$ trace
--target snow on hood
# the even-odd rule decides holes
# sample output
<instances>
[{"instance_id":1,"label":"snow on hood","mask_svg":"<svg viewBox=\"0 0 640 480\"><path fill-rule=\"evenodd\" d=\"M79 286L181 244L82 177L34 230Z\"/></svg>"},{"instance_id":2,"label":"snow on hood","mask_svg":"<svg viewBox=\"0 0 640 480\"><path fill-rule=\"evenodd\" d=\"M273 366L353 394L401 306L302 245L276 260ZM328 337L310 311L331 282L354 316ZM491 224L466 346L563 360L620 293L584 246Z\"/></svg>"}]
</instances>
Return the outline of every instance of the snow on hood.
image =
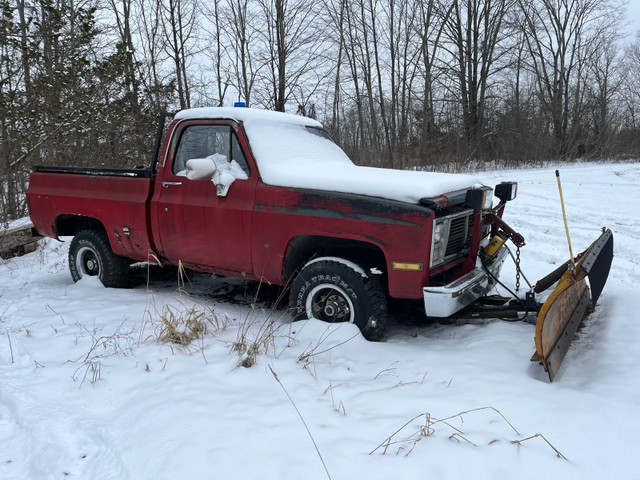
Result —
<instances>
[{"instance_id":1,"label":"snow on hood","mask_svg":"<svg viewBox=\"0 0 640 480\"><path fill-rule=\"evenodd\" d=\"M182 111L175 118L222 118L242 121L263 181L269 185L353 193L412 203L417 203L422 198L432 198L454 191L480 185L478 178L466 175L408 171L356 166L334 142L323 135L321 124L314 120L291 114L245 108L204 108Z\"/></svg>"}]
</instances>

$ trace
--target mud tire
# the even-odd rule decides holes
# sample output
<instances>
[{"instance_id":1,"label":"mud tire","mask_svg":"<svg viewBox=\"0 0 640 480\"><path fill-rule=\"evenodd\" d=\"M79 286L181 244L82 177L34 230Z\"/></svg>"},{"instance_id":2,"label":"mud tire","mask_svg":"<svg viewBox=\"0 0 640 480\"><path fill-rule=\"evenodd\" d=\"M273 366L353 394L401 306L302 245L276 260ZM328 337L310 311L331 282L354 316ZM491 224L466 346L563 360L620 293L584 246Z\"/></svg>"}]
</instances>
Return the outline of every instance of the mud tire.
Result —
<instances>
[{"instance_id":1,"label":"mud tire","mask_svg":"<svg viewBox=\"0 0 640 480\"><path fill-rule=\"evenodd\" d=\"M349 265L334 261L328 260L314 262L304 267L293 283L290 294L290 304L293 320L315 318L332 323L348 321L357 325L366 340L379 340L385 331L387 316L387 297L378 279L372 276L364 276Z\"/></svg>"},{"instance_id":2,"label":"mud tire","mask_svg":"<svg viewBox=\"0 0 640 480\"><path fill-rule=\"evenodd\" d=\"M106 233L100 230L92 229L88 230L82 230L76 234L71 242L68 255L69 269L75 283L85 276L98 276L105 287L121 288L127 285L129 274L129 260L125 257L117 255L111 249Z\"/></svg>"}]
</instances>

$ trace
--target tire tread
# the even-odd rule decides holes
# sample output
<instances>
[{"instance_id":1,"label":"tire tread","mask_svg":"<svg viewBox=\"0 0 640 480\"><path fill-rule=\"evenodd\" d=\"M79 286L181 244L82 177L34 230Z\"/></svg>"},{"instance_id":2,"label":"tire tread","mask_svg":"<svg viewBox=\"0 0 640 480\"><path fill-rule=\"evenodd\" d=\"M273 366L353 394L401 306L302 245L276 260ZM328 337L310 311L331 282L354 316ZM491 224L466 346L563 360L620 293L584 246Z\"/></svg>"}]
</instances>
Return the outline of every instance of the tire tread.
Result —
<instances>
[{"instance_id":1,"label":"tire tread","mask_svg":"<svg viewBox=\"0 0 640 480\"><path fill-rule=\"evenodd\" d=\"M311 276L324 272L334 273L344 278L351 278L351 280L361 280L367 306L367 319L361 319L356 322L366 340L379 340L382 336L386 327L387 311L387 298L381 283L378 279L372 276L364 277L346 264L331 260L324 260L313 263L302 270L293 282L290 294L290 305L292 309L294 321L307 318L305 311L300 311L297 305L298 293ZM375 321L375 326L370 326L367 321L373 317Z\"/></svg>"},{"instance_id":2,"label":"tire tread","mask_svg":"<svg viewBox=\"0 0 640 480\"><path fill-rule=\"evenodd\" d=\"M106 232L96 229L86 229L78 232L74 237L71 243L69 251L69 266L74 282L79 280L80 276L75 269L75 257L79 242L84 239L92 244L96 251L96 253L102 257L102 267L100 279L104 286L108 288L121 288L127 286L129 275L129 259L125 257L115 254L111 248Z\"/></svg>"}]
</instances>

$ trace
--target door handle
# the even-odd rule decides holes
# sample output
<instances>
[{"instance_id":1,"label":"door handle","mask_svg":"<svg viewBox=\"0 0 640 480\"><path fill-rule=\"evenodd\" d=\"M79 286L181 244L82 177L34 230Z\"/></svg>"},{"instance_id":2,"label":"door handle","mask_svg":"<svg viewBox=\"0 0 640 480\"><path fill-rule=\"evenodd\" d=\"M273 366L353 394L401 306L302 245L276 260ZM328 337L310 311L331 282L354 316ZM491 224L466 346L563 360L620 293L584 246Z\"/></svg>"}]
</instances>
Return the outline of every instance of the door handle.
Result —
<instances>
[{"instance_id":1,"label":"door handle","mask_svg":"<svg viewBox=\"0 0 640 480\"><path fill-rule=\"evenodd\" d=\"M168 188L169 186L176 185L182 185L182 182L177 182L163 181L162 183L163 187Z\"/></svg>"}]
</instances>

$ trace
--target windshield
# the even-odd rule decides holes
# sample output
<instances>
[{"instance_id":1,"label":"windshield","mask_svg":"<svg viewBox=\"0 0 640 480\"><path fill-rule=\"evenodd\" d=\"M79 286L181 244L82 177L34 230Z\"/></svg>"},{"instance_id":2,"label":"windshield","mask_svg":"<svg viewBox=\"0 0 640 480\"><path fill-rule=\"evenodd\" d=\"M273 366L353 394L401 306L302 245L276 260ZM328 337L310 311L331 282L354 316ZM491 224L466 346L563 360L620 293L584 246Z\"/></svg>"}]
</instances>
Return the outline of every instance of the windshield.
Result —
<instances>
[{"instance_id":1,"label":"windshield","mask_svg":"<svg viewBox=\"0 0 640 480\"><path fill-rule=\"evenodd\" d=\"M351 161L325 130L318 126L280 122L249 121L243 122L254 155L263 179L266 183L277 184L281 172L290 170L305 171L321 166L332 168L338 165L353 165Z\"/></svg>"},{"instance_id":2,"label":"windshield","mask_svg":"<svg viewBox=\"0 0 640 480\"><path fill-rule=\"evenodd\" d=\"M320 127L310 126L306 126L307 131L322 138L324 138L331 141L335 143L330 135L327 131Z\"/></svg>"}]
</instances>

